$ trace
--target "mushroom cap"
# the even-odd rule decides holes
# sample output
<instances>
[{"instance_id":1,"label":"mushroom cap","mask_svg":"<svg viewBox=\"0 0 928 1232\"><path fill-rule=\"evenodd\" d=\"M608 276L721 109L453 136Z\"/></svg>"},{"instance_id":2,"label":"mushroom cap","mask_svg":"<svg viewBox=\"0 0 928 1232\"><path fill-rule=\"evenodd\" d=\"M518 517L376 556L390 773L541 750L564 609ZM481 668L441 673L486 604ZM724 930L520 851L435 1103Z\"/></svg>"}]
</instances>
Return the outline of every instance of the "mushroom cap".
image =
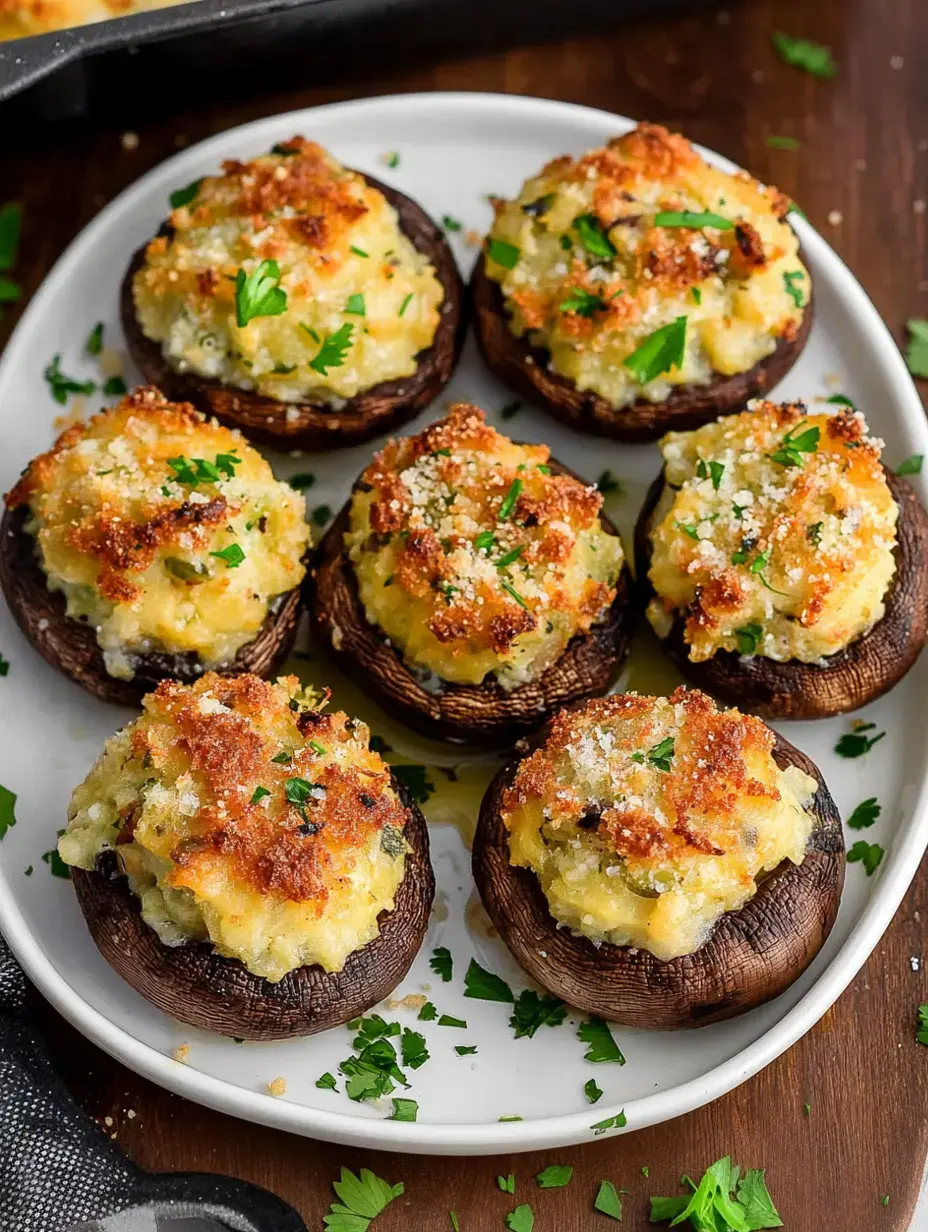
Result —
<instances>
[{"instance_id":1,"label":"mushroom cap","mask_svg":"<svg viewBox=\"0 0 928 1232\"><path fill-rule=\"evenodd\" d=\"M412 850L406 855L404 876L396 894L393 909L379 914L379 935L350 955L341 971L329 973L318 965L299 967L275 984L251 973L239 960L220 956L208 942L173 947L165 946L141 916L138 900L110 858L95 872L72 867L71 874L78 900L93 939L104 958L140 995L171 1016L194 1027L252 1040L276 1040L308 1035L343 1024L360 1015L392 992L406 975L425 938L435 889L426 821L395 774L391 786L406 807L405 837Z\"/></svg>"},{"instance_id":2,"label":"mushroom cap","mask_svg":"<svg viewBox=\"0 0 928 1232\"><path fill-rule=\"evenodd\" d=\"M511 389L577 429L632 443L653 441L669 430L690 430L724 415L741 411L748 401L770 390L790 369L804 347L813 323L812 301L805 305L801 327L793 339L779 338L774 352L748 370L731 376L718 375L707 385L677 385L663 402L657 403L641 398L619 410L592 390L579 390L571 380L552 371L548 366L549 354L545 348L535 347L511 331L501 289L487 274L482 253L474 269L470 285L477 336L483 357L492 371Z\"/></svg>"},{"instance_id":3,"label":"mushroom cap","mask_svg":"<svg viewBox=\"0 0 928 1232\"><path fill-rule=\"evenodd\" d=\"M565 704L605 692L624 661L638 609L630 570L624 565L616 586L616 594L606 619L571 640L558 660L536 679L508 691L494 681L477 685L446 684L439 691L424 688L381 632L367 621L350 561L343 548L350 517L350 500L339 513L320 543L305 583L312 627L344 672L388 711L414 730L434 739L482 745L507 744L538 725ZM548 461L553 472L579 477L552 458ZM601 511L600 520L607 533L618 535L616 526Z\"/></svg>"},{"instance_id":4,"label":"mushroom cap","mask_svg":"<svg viewBox=\"0 0 928 1232\"><path fill-rule=\"evenodd\" d=\"M398 212L400 228L420 253L428 257L445 292L438 328L432 345L418 354L416 369L410 376L384 381L347 399L336 409L320 402L289 403L225 385L215 379L175 370L163 356L160 344L144 335L136 317L132 286L134 275L144 262L146 245L134 254L121 287L121 318L129 352L147 382L158 386L171 401L189 401L219 421L242 431L249 439L284 449L320 450L363 442L411 419L436 398L450 379L462 348L465 333L464 288L451 250L443 233L415 201L368 175L363 176L368 185L378 190ZM158 234L171 234L166 223Z\"/></svg>"},{"instance_id":5,"label":"mushroom cap","mask_svg":"<svg viewBox=\"0 0 928 1232\"><path fill-rule=\"evenodd\" d=\"M35 553L35 539L23 529L27 514L26 508L7 509L0 520L0 587L23 634L44 659L98 698L123 705L135 706L164 679L176 679L189 684L203 674L203 666L196 653L174 654L158 652L135 656L136 672L130 681L109 675L93 627L66 615L66 600L61 591L51 591ZM270 608L256 637L241 647L231 661L213 669L226 676L249 672L265 677L272 676L285 660L293 644L302 605L300 586L280 595Z\"/></svg>"},{"instance_id":6,"label":"mushroom cap","mask_svg":"<svg viewBox=\"0 0 928 1232\"><path fill-rule=\"evenodd\" d=\"M811 806L816 821L805 858L799 866L785 860L759 883L756 894L739 910L722 915L705 943L693 953L664 963L645 950L593 942L557 925L534 871L510 864L509 836L501 815L502 794L514 776L524 752L499 772L484 795L473 851L473 872L483 903L496 929L521 966L545 988L580 1009L629 1026L658 1029L701 1026L743 1013L779 995L802 974L826 940L837 914L845 871L844 843L839 813L818 769L811 760L778 734L773 756L781 770L791 763L816 779L819 786Z\"/></svg>"},{"instance_id":7,"label":"mushroom cap","mask_svg":"<svg viewBox=\"0 0 928 1232\"><path fill-rule=\"evenodd\" d=\"M705 661L691 662L684 637L684 621L678 616L662 644L679 669L692 683L732 705L767 719L810 719L828 717L859 709L895 686L910 669L924 646L928 625L928 516L910 485L884 466L883 474L899 509L895 553L896 571L886 598L884 615L869 631L821 663L806 663L795 660L779 661L761 656L744 656L722 649ZM664 488L663 473L652 483L635 527L636 578L646 605L655 593L648 576L651 557L650 521Z\"/></svg>"}]
</instances>

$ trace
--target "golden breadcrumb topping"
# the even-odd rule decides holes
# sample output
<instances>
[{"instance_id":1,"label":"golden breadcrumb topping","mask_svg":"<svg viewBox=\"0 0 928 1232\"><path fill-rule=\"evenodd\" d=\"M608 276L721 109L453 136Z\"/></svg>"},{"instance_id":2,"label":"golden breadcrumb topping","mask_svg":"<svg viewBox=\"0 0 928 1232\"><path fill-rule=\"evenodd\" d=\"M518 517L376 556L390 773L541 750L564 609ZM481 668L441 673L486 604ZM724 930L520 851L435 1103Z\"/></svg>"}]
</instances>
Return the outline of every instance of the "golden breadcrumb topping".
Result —
<instances>
[{"instance_id":1,"label":"golden breadcrumb topping","mask_svg":"<svg viewBox=\"0 0 928 1232\"><path fill-rule=\"evenodd\" d=\"M340 712L325 713L312 691L302 691L297 677L283 677L273 684L250 675L228 678L209 673L190 687L168 680L144 699L142 716L111 738L88 777L73 793L67 829L58 843L61 856L69 864L92 870L100 853L112 850L140 901L143 917L168 946L208 938L221 954L239 959L252 972L274 982L298 966L319 963L328 971L341 970L348 955L378 935L377 915L389 909L404 873L406 809L392 789L389 767L369 748L369 728Z\"/></svg>"},{"instance_id":2,"label":"golden breadcrumb topping","mask_svg":"<svg viewBox=\"0 0 928 1232\"><path fill-rule=\"evenodd\" d=\"M153 238L134 280L135 305L143 333L160 344L171 366L285 402L320 401L335 404L380 382L412 375L419 353L434 342L444 293L432 266L400 228L397 212L359 173L346 169L318 144L297 137L248 162L226 161L221 176L207 177L187 189L192 198L170 214L170 234Z\"/></svg>"},{"instance_id":3,"label":"golden breadcrumb topping","mask_svg":"<svg viewBox=\"0 0 928 1232\"><path fill-rule=\"evenodd\" d=\"M794 766L781 771L772 757L775 735L760 719L721 709L702 692L678 688L668 699L625 694L590 701L580 710L560 712L543 744L521 763L503 798L502 815L509 832L511 863L535 871L553 915L562 925L597 942L639 946L665 961L697 950L723 912L738 910L756 893L758 879L786 859L801 864L814 821L807 809L818 785Z\"/></svg>"},{"instance_id":4,"label":"golden breadcrumb topping","mask_svg":"<svg viewBox=\"0 0 928 1232\"><path fill-rule=\"evenodd\" d=\"M486 248L488 275L500 284L514 333L549 351L551 369L620 408L641 398L660 403L680 384L706 385L716 377L747 371L774 351L779 340L796 337L810 293L809 276L798 256L798 240L785 220L789 199L742 172L731 175L707 164L685 139L657 125L645 124L578 158L558 157L525 183L515 200L495 202L496 217ZM671 336L654 335L666 328Z\"/></svg>"},{"instance_id":5,"label":"golden breadcrumb topping","mask_svg":"<svg viewBox=\"0 0 928 1232\"><path fill-rule=\"evenodd\" d=\"M309 541L303 497L275 479L268 462L237 433L201 416L191 405L170 403L154 388L140 388L113 407L64 431L50 450L34 459L5 500L10 507L29 506L26 530L35 536L38 559L52 589L65 593L68 616L89 621L95 628L110 675L132 678L135 656L156 651L197 654L205 665L223 664L256 635L279 596L299 585L305 571L302 558Z\"/></svg>"},{"instance_id":6,"label":"golden breadcrumb topping","mask_svg":"<svg viewBox=\"0 0 928 1232\"><path fill-rule=\"evenodd\" d=\"M898 511L879 459L883 442L870 438L864 416L844 406L836 414L810 413L804 405L761 402L739 415L726 417L691 432L667 434L661 442L666 486L652 520L651 540L653 555L649 575L657 596L649 605L648 616L659 636L666 636L675 618L681 617L691 660L702 661L721 649L811 663L837 652L868 631L884 614L884 601L896 570L894 552Z\"/></svg>"},{"instance_id":7,"label":"golden breadcrumb topping","mask_svg":"<svg viewBox=\"0 0 928 1232\"><path fill-rule=\"evenodd\" d=\"M603 498L596 489L552 467L547 446L515 444L486 423L482 410L458 403L447 416L416 436L389 441L364 473L353 494L347 544L367 618L384 632L412 666L456 683L477 684L493 672L504 687L514 687L536 677L558 658L572 637L604 618L614 598L623 560L621 540L604 529L599 517Z\"/></svg>"}]
</instances>

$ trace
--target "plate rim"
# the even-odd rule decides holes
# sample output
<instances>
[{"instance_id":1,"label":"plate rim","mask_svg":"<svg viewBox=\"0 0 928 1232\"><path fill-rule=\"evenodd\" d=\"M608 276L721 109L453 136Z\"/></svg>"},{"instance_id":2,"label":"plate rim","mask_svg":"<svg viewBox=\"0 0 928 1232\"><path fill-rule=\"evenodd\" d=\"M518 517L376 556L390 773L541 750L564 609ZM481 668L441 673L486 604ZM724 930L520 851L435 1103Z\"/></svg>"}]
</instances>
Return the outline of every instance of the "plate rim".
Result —
<instances>
[{"instance_id":1,"label":"plate rim","mask_svg":"<svg viewBox=\"0 0 928 1232\"><path fill-rule=\"evenodd\" d=\"M883 935L914 876L928 841L928 770L922 775L909 817L896 834L877 885L849 935L802 998L782 1019L734 1056L687 1082L622 1103L518 1122L397 1122L301 1105L197 1071L129 1034L74 991L33 937L12 894L0 896L0 928L33 984L76 1029L121 1063L168 1090L247 1121L347 1145L432 1155L519 1152L565 1146L592 1140L591 1114L601 1120L626 1112L627 1126L609 1133L626 1133L680 1116L717 1099L763 1069L799 1040L826 1012L855 977ZM363 118L370 111L414 112L426 104L433 114L470 109L521 119L567 119L608 124L620 131L636 123L627 117L585 105L535 97L476 91L428 91L376 96L296 109L255 120L218 132L164 160L126 187L73 238L34 294L0 357L0 384L12 367L17 345L87 247L95 246L113 216L131 211L166 169L193 163L235 134L249 141L288 123L306 126L335 115ZM873 341L901 428L928 454L928 429L923 404L892 335L864 289L841 258L802 216L794 221L808 257L835 292L853 305L850 310ZM693 143L713 163L731 171L738 166L716 152ZM925 479L915 485L925 499Z\"/></svg>"}]
</instances>

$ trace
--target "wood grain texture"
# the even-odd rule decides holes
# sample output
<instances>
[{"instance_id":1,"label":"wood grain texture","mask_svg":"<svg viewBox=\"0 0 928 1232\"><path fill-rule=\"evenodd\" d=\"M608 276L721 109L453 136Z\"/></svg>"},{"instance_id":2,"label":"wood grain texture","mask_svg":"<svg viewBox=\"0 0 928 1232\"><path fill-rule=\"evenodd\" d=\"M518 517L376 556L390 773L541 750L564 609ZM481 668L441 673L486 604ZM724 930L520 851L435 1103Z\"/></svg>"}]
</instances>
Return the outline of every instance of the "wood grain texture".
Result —
<instances>
[{"instance_id":1,"label":"wood grain texture","mask_svg":"<svg viewBox=\"0 0 928 1232\"><path fill-rule=\"evenodd\" d=\"M248 98L242 79L189 112L181 89L154 97L128 91L111 119L60 130L3 129L2 195L22 198L27 210L18 278L30 294L68 241L112 195L177 148L249 119L296 107L385 92L439 89L481 89L540 95L588 104L667 124L731 157L794 196L862 281L898 340L907 315L928 316L925 215L914 206L928 197L928 31L922 0L747 0L718 20L714 15L645 20L614 30L602 28L553 46L533 46L528 28L522 45L480 57L404 60L378 46L349 76L344 59L315 63L299 87ZM909 956L925 956L928 874L923 869L883 941L853 986L804 1040L751 1081L713 1105L667 1125L565 1151L499 1159L418 1159L326 1146L229 1119L155 1089L83 1042L48 1009L44 1017L62 1072L93 1114L112 1117L117 1140L146 1168L220 1170L266 1185L296 1205L315 1231L332 1197L328 1187L341 1165L366 1165L406 1185L406 1195L377 1221L376 1232L446 1232L453 1207L464 1232L501 1232L510 1201L495 1189L495 1174L514 1170L535 1207L537 1232L593 1232L616 1225L591 1212L593 1194L602 1177L628 1187L624 1230L647 1229L647 1193L674 1193L681 1170L695 1173L728 1151L746 1166L763 1166L788 1232L903 1232L909 1225L925 1159L928 1055L914 1040L914 1007L928 999L928 972L912 972ZM774 28L830 43L840 68L835 81L824 83L781 65L768 48ZM540 1194L529 1182L530 1175L549 1162L571 1163L577 1170L570 1188ZM799 153L766 148L768 134L796 136L803 144ZM123 152L119 138L126 128L139 132L138 148Z\"/></svg>"}]
</instances>

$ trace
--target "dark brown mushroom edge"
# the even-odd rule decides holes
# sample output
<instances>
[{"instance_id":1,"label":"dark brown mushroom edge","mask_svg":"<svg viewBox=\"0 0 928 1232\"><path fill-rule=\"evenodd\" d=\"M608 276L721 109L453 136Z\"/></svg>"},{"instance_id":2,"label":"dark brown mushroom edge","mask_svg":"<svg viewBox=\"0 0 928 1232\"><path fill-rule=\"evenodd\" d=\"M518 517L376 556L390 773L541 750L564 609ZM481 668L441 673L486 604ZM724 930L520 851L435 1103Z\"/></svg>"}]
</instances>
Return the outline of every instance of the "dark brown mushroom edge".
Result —
<instances>
[{"instance_id":1,"label":"dark brown mushroom edge","mask_svg":"<svg viewBox=\"0 0 928 1232\"><path fill-rule=\"evenodd\" d=\"M190 405L168 403L157 390L139 388L121 403L62 433L51 450L32 461L9 494L0 526L0 587L23 634L45 660L97 697L133 707L165 677L193 681L209 666L225 674L271 675L283 663L294 641L302 603L301 591L309 535L302 496L274 477L269 465L239 434L205 418Z\"/></svg>"},{"instance_id":2,"label":"dark brown mushroom edge","mask_svg":"<svg viewBox=\"0 0 928 1232\"><path fill-rule=\"evenodd\" d=\"M102 955L125 980L152 1004L184 1023L239 1038L270 1041L312 1034L354 1019L395 990L410 968L426 933L434 891L426 822L403 786L369 745L369 729L342 713L323 712L294 676L268 683L252 675L230 678L209 674L190 687L167 681L146 699L143 715L108 742L102 757L72 798L67 829L58 842L87 924Z\"/></svg>"},{"instance_id":3,"label":"dark brown mushroom edge","mask_svg":"<svg viewBox=\"0 0 928 1232\"><path fill-rule=\"evenodd\" d=\"M635 530L636 574L650 620L669 655L689 680L724 700L765 718L813 720L859 709L896 685L917 660L928 632L928 516L909 484L880 463L880 442L870 439L862 417L845 407L837 415L809 414L803 404L763 404L744 414L662 442L666 468L651 487Z\"/></svg>"},{"instance_id":4,"label":"dark brown mushroom edge","mask_svg":"<svg viewBox=\"0 0 928 1232\"><path fill-rule=\"evenodd\" d=\"M524 184L515 200L495 200L496 219L474 271L470 286L478 341L487 364L507 386L574 427L629 442L651 441L671 429L687 429L743 408L748 400L772 388L798 359L812 325L811 282L786 216L791 204L781 193L742 174L731 175L707 164L682 137L654 124L644 124L579 158L557 158Z\"/></svg>"},{"instance_id":5,"label":"dark brown mushroom edge","mask_svg":"<svg viewBox=\"0 0 928 1232\"><path fill-rule=\"evenodd\" d=\"M122 285L121 314L129 351L145 378L176 400L187 400L253 439L283 449L318 450L359 443L413 418L440 394L457 364L464 336L463 285L444 233L411 198L371 177L342 167L317 144L296 137L250 162L224 162L222 176L204 178L172 195L173 212L157 236L134 256ZM231 230L234 240L216 240Z\"/></svg>"},{"instance_id":6,"label":"dark brown mushroom edge","mask_svg":"<svg viewBox=\"0 0 928 1232\"><path fill-rule=\"evenodd\" d=\"M552 459L546 446L516 444L487 425L482 410L460 403L418 436L389 441L356 483L353 494L320 543L306 581L313 631L347 674L388 711L419 732L436 739L486 745L510 742L567 703L606 691L625 657L635 612L630 575L616 528L602 513L602 495Z\"/></svg>"},{"instance_id":7,"label":"dark brown mushroom edge","mask_svg":"<svg viewBox=\"0 0 928 1232\"><path fill-rule=\"evenodd\" d=\"M805 755L754 717L719 711L705 694L680 688L668 700L618 694L563 713L535 739L518 746L518 756L495 777L483 801L473 852L474 877L491 921L517 960L536 981L569 1004L617 1023L652 1029L696 1027L740 1014L779 995L802 974L822 946L835 920L844 879L845 855L839 814L818 769ZM513 865L508 823L519 810L528 818L520 852L539 852L554 888L551 901L533 867ZM575 863L595 851L600 861L584 880L556 880L557 870ZM757 886L752 898L726 911L726 897L737 896L737 870L746 870ZM558 765L574 765L560 800L555 799ZM778 831L763 824L785 809L793 820ZM687 881L703 896L701 913L687 897ZM620 798L623 782L641 798L633 805ZM607 941L595 926L608 923L612 930ZM596 894L587 900L584 886L595 886ZM588 777L590 794L576 787ZM628 944L614 943L622 929Z\"/></svg>"}]
</instances>

